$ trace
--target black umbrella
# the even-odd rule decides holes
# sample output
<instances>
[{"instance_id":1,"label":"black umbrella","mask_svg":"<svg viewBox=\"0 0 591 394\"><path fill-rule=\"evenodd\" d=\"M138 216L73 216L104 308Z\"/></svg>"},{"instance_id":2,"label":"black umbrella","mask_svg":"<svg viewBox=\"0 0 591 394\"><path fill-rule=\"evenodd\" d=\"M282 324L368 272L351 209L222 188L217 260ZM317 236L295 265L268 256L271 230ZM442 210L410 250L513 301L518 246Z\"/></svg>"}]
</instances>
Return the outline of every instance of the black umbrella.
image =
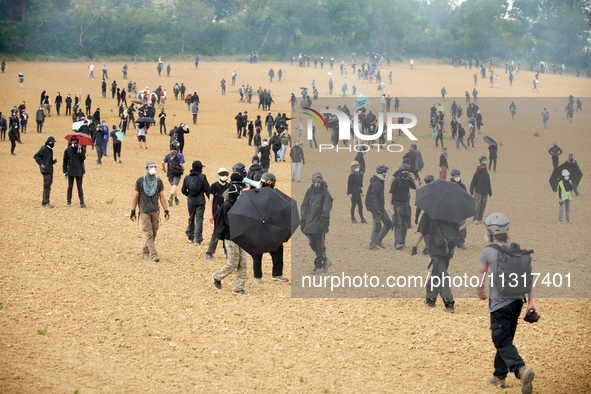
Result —
<instances>
[{"instance_id":1,"label":"black umbrella","mask_svg":"<svg viewBox=\"0 0 591 394\"><path fill-rule=\"evenodd\" d=\"M228 214L228 218L230 229L231 240L237 244L250 254L258 254L276 251L282 244L288 240L299 225L299 215L296 202L280 191L269 187L259 189L249 190L242 193Z\"/></svg>"},{"instance_id":2,"label":"black umbrella","mask_svg":"<svg viewBox=\"0 0 591 394\"><path fill-rule=\"evenodd\" d=\"M493 140L493 139L488 136L484 136L486 137L483 137L483 141L490 145L492 145L497 146L497 142Z\"/></svg>"},{"instance_id":3,"label":"black umbrella","mask_svg":"<svg viewBox=\"0 0 591 394\"><path fill-rule=\"evenodd\" d=\"M437 180L428 184L417 190L416 195L415 205L424 210L432 219L441 220L446 220L451 222L458 223L467 218L474 216L475 212L475 202L473 197L471 196L458 185L451 182L441 180Z\"/></svg>"},{"instance_id":4,"label":"black umbrella","mask_svg":"<svg viewBox=\"0 0 591 394\"><path fill-rule=\"evenodd\" d=\"M149 123L154 124L156 123L154 119L153 118L145 117L141 117L134 121L137 123Z\"/></svg>"},{"instance_id":5,"label":"black umbrella","mask_svg":"<svg viewBox=\"0 0 591 394\"><path fill-rule=\"evenodd\" d=\"M559 181L563 179L562 175L562 171L565 169L569 171L569 179L574 187L578 187L578 186L583 175L577 163L567 161L555 168L549 180L551 186L553 191L556 192Z\"/></svg>"}]
</instances>

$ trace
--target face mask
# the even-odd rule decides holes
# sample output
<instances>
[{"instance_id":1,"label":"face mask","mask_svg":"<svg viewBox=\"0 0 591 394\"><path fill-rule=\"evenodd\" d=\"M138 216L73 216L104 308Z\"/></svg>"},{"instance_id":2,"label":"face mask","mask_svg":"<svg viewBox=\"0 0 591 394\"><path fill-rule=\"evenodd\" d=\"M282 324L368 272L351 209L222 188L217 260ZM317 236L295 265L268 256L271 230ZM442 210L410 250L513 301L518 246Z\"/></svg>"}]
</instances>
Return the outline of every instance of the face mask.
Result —
<instances>
[{"instance_id":1,"label":"face mask","mask_svg":"<svg viewBox=\"0 0 591 394\"><path fill-rule=\"evenodd\" d=\"M76 148L78 144L77 143L73 143L71 144L72 148Z\"/></svg>"},{"instance_id":2,"label":"face mask","mask_svg":"<svg viewBox=\"0 0 591 394\"><path fill-rule=\"evenodd\" d=\"M46 145L51 149L53 149L54 145L53 143Z\"/></svg>"},{"instance_id":3,"label":"face mask","mask_svg":"<svg viewBox=\"0 0 591 394\"><path fill-rule=\"evenodd\" d=\"M381 174L378 174L378 176L381 180L385 180L387 176L387 174L385 173Z\"/></svg>"},{"instance_id":4,"label":"face mask","mask_svg":"<svg viewBox=\"0 0 591 394\"><path fill-rule=\"evenodd\" d=\"M454 180L459 183L461 179L460 176L456 176L455 178L454 176Z\"/></svg>"},{"instance_id":5,"label":"face mask","mask_svg":"<svg viewBox=\"0 0 591 394\"><path fill-rule=\"evenodd\" d=\"M319 188L321 186L321 182L314 182L313 185L315 188Z\"/></svg>"},{"instance_id":6,"label":"face mask","mask_svg":"<svg viewBox=\"0 0 591 394\"><path fill-rule=\"evenodd\" d=\"M564 178L565 180L569 180L569 176L565 176Z\"/></svg>"},{"instance_id":7,"label":"face mask","mask_svg":"<svg viewBox=\"0 0 591 394\"><path fill-rule=\"evenodd\" d=\"M360 172L360 168L358 167L353 170L356 172Z\"/></svg>"},{"instance_id":8,"label":"face mask","mask_svg":"<svg viewBox=\"0 0 591 394\"><path fill-rule=\"evenodd\" d=\"M227 176L221 176L223 177L219 177L220 181L222 182L226 182L228 178Z\"/></svg>"},{"instance_id":9,"label":"face mask","mask_svg":"<svg viewBox=\"0 0 591 394\"><path fill-rule=\"evenodd\" d=\"M155 175L157 170L156 168L149 168L148 173L151 175Z\"/></svg>"}]
</instances>

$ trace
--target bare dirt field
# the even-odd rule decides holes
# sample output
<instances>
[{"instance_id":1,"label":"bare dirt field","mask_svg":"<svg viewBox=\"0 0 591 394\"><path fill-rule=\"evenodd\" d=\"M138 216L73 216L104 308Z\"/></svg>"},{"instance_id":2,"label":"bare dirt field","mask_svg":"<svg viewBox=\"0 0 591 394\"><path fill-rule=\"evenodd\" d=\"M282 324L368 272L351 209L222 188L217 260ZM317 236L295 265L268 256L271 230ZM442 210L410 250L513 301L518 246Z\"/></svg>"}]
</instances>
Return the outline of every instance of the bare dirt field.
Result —
<instances>
[{"instance_id":1,"label":"bare dirt field","mask_svg":"<svg viewBox=\"0 0 591 394\"><path fill-rule=\"evenodd\" d=\"M156 242L161 262L140 259L143 235L139 225L129 220L134 181L144 174L146 160L162 161L170 140L153 127L147 136L148 150L141 150L130 132L123 138L122 164L114 164L109 156L98 167L93 149L87 152L84 192L88 209L79 208L75 190L72 207L66 208L66 185L60 170L66 135L72 129L70 116L56 116L54 107L40 134L35 132L34 114L41 92L90 95L109 125L118 123L116 100L100 97L100 61L96 61L95 79L87 79L86 63L8 63L6 72L0 75L0 110L4 115L25 99L31 120L14 157L10 155L10 142L0 142L1 212L0 271L0 393L78 392L251 392L256 390L288 392L499 392L486 382L493 369L494 348L491 341L486 303L474 298L472 289L456 291L456 314L443 314L441 302L434 310L424 307L421 298L292 298L290 284L271 282L271 260L265 255L263 285L254 284L250 260L245 297L231 294L233 274L224 281L222 292L212 286L211 275L225 263L219 247L214 261L204 259L206 248L188 244L184 233L188 216L184 195L179 206L170 207L171 220L162 223ZM591 79L542 74L538 93L531 93L533 73L522 70L511 87L501 70L501 87L493 90L483 78L478 80L479 99L499 97L486 108L481 104L485 126L473 150L457 151L448 139L450 168L460 168L468 186L479 156L488 152L481 137L488 133L500 143L498 170L491 174L493 193L485 212L505 212L511 219L511 239L534 251L534 266L545 272L571 273L576 287L551 293L563 298L539 298L536 303L543 320L533 325L520 321L514 341L527 365L536 372L533 391L549 393L588 392L591 382L589 303L591 288L590 246L587 233L591 228L591 185L586 174L571 207L573 225L557 226L558 202L547 181L553 168L547 151L555 140L563 150L562 163L572 151L585 175L591 167L591 139L587 133L591 118ZM169 91L166 107L168 129L183 122L190 126L185 148L186 161L202 160L210 182L215 182L217 169L241 161L249 165L253 150L235 136L234 115L247 109L252 119L258 114L256 94L251 104L240 103L236 89L243 84L271 88L275 103L271 110L290 113L289 96L315 79L321 96L328 94L328 71L279 63L242 63L202 62L197 71L192 63L172 63L171 78L158 77L155 63L140 63L137 70L130 61L129 77L140 88L161 86ZM393 69L394 82L385 89L392 97L434 97L433 103L440 102L439 90L445 85L450 97L463 97L465 90L472 91L474 71L416 63L412 72L406 63L383 68L384 77ZM335 200L327 243L328 254L336 264L350 255L366 253L371 228L349 225L349 203L345 191L348 167L344 167L339 177L325 179ZM52 210L41 207L42 177L32 156L51 134L57 140L54 156L58 160L51 195ZM469 225L466 251L456 253L449 274L474 273L483 243L483 226ZM311 250L286 247L284 275L299 285L295 272L310 271ZM199 123L194 127L185 103L173 100L172 87L178 80L200 95ZM428 259L393 250L393 234L389 234L384 256L403 272L416 264L426 271ZM421 174L436 173L438 153L428 130L418 125L416 130L426 167ZM290 193L290 162L270 165L281 190ZM569 95L582 98L583 110L568 124L563 111ZM401 156L367 156L369 174L384 159L393 170L401 163ZM303 186L324 162L311 154L302 173ZM376 84L361 83L350 75L347 82L368 97L376 95ZM121 63L109 63L108 87L114 79L122 86ZM511 126L508 107L511 99L516 101L520 127ZM283 69L282 82L268 83L268 68ZM551 110L550 126L544 131L540 115L544 106ZM520 392L519 380L509 377L507 392ZM343 81L336 66L332 76L338 93ZM221 95L219 82L224 76L228 82L226 96ZM232 69L238 72L237 86L229 86ZM26 75L22 90L18 83L18 72ZM212 232L205 226L206 245ZM302 189L293 195L301 203ZM407 236L414 240L416 225ZM338 163L352 161L352 153ZM166 195L171 190L164 178ZM303 238L299 231L293 241Z\"/></svg>"}]
</instances>

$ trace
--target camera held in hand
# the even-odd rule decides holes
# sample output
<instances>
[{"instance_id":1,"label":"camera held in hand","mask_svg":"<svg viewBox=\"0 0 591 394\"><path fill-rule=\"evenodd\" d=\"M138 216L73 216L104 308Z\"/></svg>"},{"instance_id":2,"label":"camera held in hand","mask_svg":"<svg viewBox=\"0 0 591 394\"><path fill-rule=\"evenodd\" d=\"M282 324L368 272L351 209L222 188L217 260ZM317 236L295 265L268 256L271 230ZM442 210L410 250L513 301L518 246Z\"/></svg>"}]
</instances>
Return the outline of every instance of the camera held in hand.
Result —
<instances>
[{"instance_id":1,"label":"camera held in hand","mask_svg":"<svg viewBox=\"0 0 591 394\"><path fill-rule=\"evenodd\" d=\"M525 321L530 323L534 323L538 321L540 319L540 315L533 309L529 309L524 318Z\"/></svg>"}]
</instances>

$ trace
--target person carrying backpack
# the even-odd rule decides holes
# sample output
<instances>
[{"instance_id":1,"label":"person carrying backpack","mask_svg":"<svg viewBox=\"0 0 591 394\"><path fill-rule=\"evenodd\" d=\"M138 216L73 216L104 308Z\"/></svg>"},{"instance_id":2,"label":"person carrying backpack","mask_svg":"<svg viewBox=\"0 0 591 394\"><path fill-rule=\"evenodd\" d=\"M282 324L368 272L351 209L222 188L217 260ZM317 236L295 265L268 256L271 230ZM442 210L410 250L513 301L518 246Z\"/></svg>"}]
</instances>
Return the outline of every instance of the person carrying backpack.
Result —
<instances>
[{"instance_id":1,"label":"person carrying backpack","mask_svg":"<svg viewBox=\"0 0 591 394\"><path fill-rule=\"evenodd\" d=\"M186 232L188 242L193 243L197 246L202 246L203 238L202 233L206 199L205 196L210 194L210 186L205 175L202 172L203 166L201 161L194 161L189 176L185 177L182 185L181 192L187 197L187 202L189 214L188 226Z\"/></svg>"},{"instance_id":2,"label":"person carrying backpack","mask_svg":"<svg viewBox=\"0 0 591 394\"><path fill-rule=\"evenodd\" d=\"M179 147L180 145L178 141L171 142L171 152L165 156L162 162L162 171L167 173L168 180L172 187L171 194L167 204L172 206L173 197L177 206L179 202L177 195L177 188L180 182L180 180L184 172L184 166L185 160L183 154L179 152ZM166 164L166 163L168 163L168 169Z\"/></svg>"},{"instance_id":3,"label":"person carrying backpack","mask_svg":"<svg viewBox=\"0 0 591 394\"><path fill-rule=\"evenodd\" d=\"M509 218L501 213L494 213L485 218L484 224L487 230L487 238L491 243L481 252L477 270L479 277L479 284L476 288L477 294L482 301L488 299L484 290L484 279L488 276L491 280L489 295L488 309L490 314L492 340L496 349L493 374L488 380L491 384L505 388L505 379L509 372L514 373L517 379L521 379L522 393L531 393L533 389L532 385L535 375L525 364L513 342L521 311L527 293L527 308L528 312L524 320L533 323L539 318L531 284L531 254L534 250L522 250L519 245L508 241ZM517 275L518 280L515 287L507 281L505 285L501 277L508 278L513 274Z\"/></svg>"},{"instance_id":4,"label":"person carrying backpack","mask_svg":"<svg viewBox=\"0 0 591 394\"><path fill-rule=\"evenodd\" d=\"M278 159L278 154L279 152L282 148L282 144L281 140L277 134L277 132L274 132L272 137L269 139L269 143L271 146L273 152L274 162L277 163Z\"/></svg>"},{"instance_id":5,"label":"person carrying backpack","mask_svg":"<svg viewBox=\"0 0 591 394\"><path fill-rule=\"evenodd\" d=\"M224 240L227 251L227 264L212 275L214 287L220 291L222 288L221 281L230 274L235 271L236 275L233 292L235 294L247 295L244 289L246 278L247 263L248 257L247 252L230 239L230 234L228 217L228 213L238 198L241 193L241 187L236 184L231 184L228 190L228 197L215 215L214 222L214 233L218 239Z\"/></svg>"},{"instance_id":6,"label":"person carrying backpack","mask_svg":"<svg viewBox=\"0 0 591 394\"><path fill-rule=\"evenodd\" d=\"M474 196L475 200L475 213L473 221L477 225L483 219L488 197L492 197L492 191L489 174L487 171L487 160L485 156L480 156L479 161L480 163L473 177L470 187L470 194Z\"/></svg>"}]
</instances>

